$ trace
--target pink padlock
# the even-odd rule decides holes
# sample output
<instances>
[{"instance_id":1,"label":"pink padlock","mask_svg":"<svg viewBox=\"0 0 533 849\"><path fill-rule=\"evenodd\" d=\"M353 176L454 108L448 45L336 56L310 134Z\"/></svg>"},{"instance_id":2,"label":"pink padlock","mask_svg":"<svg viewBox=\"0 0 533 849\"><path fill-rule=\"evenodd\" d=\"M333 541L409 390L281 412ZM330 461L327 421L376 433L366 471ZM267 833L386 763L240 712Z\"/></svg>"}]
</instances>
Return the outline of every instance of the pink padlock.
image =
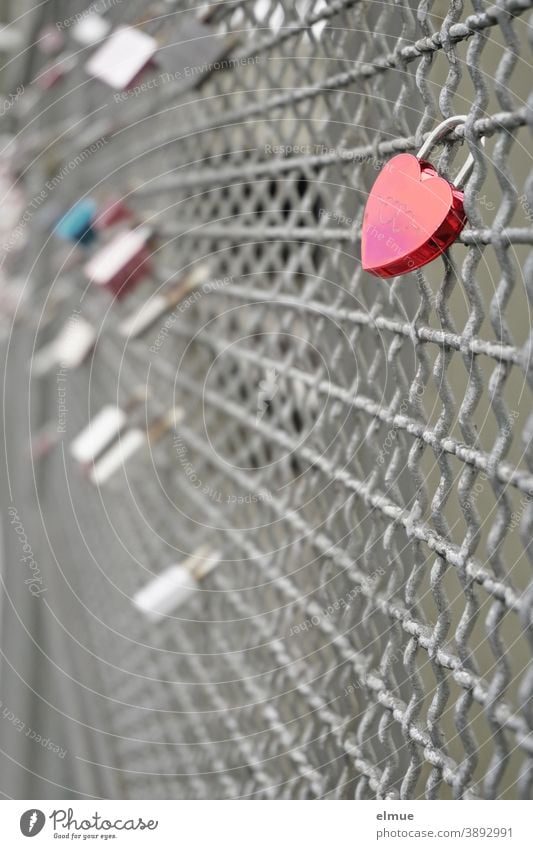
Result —
<instances>
[{"instance_id":1,"label":"pink padlock","mask_svg":"<svg viewBox=\"0 0 533 849\"><path fill-rule=\"evenodd\" d=\"M65 40L63 35L56 25L47 25L40 30L37 40L37 47L44 55L52 55L58 52L63 48Z\"/></svg>"},{"instance_id":2,"label":"pink padlock","mask_svg":"<svg viewBox=\"0 0 533 849\"><path fill-rule=\"evenodd\" d=\"M69 56L59 58L52 64L43 70L36 79L36 84L42 91L47 91L54 87L59 82L74 68L76 64L76 58Z\"/></svg>"}]
</instances>

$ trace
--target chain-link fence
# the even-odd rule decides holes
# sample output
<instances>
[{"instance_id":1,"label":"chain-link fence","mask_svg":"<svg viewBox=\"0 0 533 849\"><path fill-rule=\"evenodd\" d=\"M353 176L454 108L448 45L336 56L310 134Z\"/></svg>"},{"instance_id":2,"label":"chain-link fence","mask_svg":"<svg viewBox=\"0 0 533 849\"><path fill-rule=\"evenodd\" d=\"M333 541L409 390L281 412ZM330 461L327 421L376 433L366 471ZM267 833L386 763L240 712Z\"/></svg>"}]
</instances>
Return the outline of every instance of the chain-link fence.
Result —
<instances>
[{"instance_id":1,"label":"chain-link fence","mask_svg":"<svg viewBox=\"0 0 533 849\"><path fill-rule=\"evenodd\" d=\"M531 510L530 300L533 296L533 183L530 179L530 0L392 3L357 0L228 0L210 8L216 62L202 34L182 35L198 10L180 2L107 1L100 10L107 21L138 26L159 39L156 63L126 93L115 93L83 70L92 51L70 38L83 4L50 2L34 13L28 45L44 24L58 22L74 65L55 87L36 88L46 60L34 46L12 63L9 84L26 88L7 116L17 140L17 182L25 196L20 243L4 260L24 295L4 327L4 542L2 628L2 792L8 796L166 798L530 798L533 773ZM360 241L363 207L376 174L394 153L416 150L442 118L467 113L467 120L432 159L452 179L471 150L476 164L464 197L469 224L447 256L405 277L384 281L361 272ZM81 265L96 247L64 246L52 232L54 221L79 197L105 198L115 192L153 232L151 277L118 302L87 283ZM72 439L105 404L125 406L140 386L146 395L135 413L141 426L178 405L184 420L124 465L104 487L93 486L68 453ZM140 587L205 543L223 556L186 605L155 624L131 603ZM31 358L73 315L85 317L99 333L93 354L79 369L36 377ZM137 338L123 336L118 325L149 299L201 263L209 266L208 280ZM41 593L28 592L28 561L21 560L21 538L38 563ZM34 437L45 427L47 448L37 457Z\"/></svg>"}]
</instances>

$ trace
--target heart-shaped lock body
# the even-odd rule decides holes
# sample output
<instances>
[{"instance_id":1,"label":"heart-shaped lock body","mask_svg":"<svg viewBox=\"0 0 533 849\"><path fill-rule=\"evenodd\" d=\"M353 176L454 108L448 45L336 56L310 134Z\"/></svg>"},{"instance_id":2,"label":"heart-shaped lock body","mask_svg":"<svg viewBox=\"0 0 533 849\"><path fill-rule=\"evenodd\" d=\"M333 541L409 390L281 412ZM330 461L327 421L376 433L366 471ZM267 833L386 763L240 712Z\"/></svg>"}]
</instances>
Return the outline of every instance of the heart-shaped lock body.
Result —
<instances>
[{"instance_id":1,"label":"heart-shaped lock body","mask_svg":"<svg viewBox=\"0 0 533 849\"><path fill-rule=\"evenodd\" d=\"M454 242L466 223L466 217L463 206L464 193L440 176L431 163L410 154L399 154L387 163L379 175L370 193L364 213L362 236L362 265L364 270L383 278L395 277L421 267L436 258Z\"/></svg>"}]
</instances>

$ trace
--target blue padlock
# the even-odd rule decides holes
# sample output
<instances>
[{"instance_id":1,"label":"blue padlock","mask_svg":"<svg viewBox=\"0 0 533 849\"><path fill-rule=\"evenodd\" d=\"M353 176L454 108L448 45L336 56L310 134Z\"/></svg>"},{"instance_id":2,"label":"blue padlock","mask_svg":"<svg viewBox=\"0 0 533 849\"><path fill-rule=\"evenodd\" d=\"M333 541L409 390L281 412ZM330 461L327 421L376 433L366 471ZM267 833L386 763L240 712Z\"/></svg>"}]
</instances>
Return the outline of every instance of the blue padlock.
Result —
<instances>
[{"instance_id":1,"label":"blue padlock","mask_svg":"<svg viewBox=\"0 0 533 849\"><path fill-rule=\"evenodd\" d=\"M96 237L93 227L93 223L97 209L97 205L95 201L91 199L83 199L78 202L66 212L56 225L56 232L58 236L64 240L82 244L86 246L91 244Z\"/></svg>"}]
</instances>

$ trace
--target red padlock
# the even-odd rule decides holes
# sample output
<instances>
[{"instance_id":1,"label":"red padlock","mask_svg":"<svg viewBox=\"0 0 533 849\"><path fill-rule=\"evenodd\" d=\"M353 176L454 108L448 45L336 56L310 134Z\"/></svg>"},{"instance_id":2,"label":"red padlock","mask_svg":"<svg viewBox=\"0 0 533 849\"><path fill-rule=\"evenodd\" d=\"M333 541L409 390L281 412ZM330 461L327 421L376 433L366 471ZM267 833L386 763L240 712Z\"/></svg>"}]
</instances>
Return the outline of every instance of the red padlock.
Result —
<instances>
[{"instance_id":1,"label":"red padlock","mask_svg":"<svg viewBox=\"0 0 533 849\"><path fill-rule=\"evenodd\" d=\"M383 278L398 276L421 267L438 257L457 239L467 220L463 207L464 195L461 188L472 172L474 158L470 156L453 184L438 174L434 166L425 159L435 144L444 139L451 129L465 122L467 116L453 116L440 124L429 136L417 155L400 154L392 158L381 171L371 190L365 209L362 232L362 266L364 270Z\"/></svg>"},{"instance_id":2,"label":"red padlock","mask_svg":"<svg viewBox=\"0 0 533 849\"><path fill-rule=\"evenodd\" d=\"M119 223L133 219L133 213L127 206L119 195L111 195L98 210L93 222L94 229L100 231L105 230Z\"/></svg>"}]
</instances>

